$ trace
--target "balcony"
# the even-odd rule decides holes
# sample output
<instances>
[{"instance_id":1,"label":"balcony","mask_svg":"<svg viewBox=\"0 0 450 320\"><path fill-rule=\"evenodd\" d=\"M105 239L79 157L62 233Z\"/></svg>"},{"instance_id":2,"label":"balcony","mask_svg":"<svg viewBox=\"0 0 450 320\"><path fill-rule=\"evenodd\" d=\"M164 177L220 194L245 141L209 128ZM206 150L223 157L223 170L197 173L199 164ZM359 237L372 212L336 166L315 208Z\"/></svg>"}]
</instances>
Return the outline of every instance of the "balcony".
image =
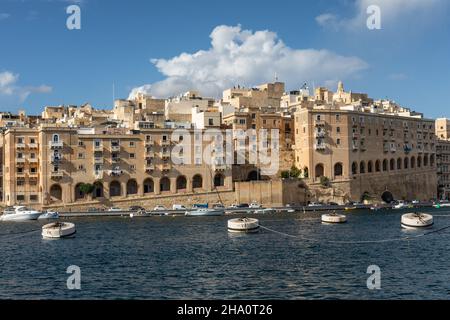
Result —
<instances>
[{"instance_id":1,"label":"balcony","mask_svg":"<svg viewBox=\"0 0 450 320\"><path fill-rule=\"evenodd\" d=\"M16 163L25 163L26 159L25 161L25 158L16 158Z\"/></svg>"},{"instance_id":2,"label":"balcony","mask_svg":"<svg viewBox=\"0 0 450 320\"><path fill-rule=\"evenodd\" d=\"M390 146L390 151L394 153L397 151L397 150L396 146Z\"/></svg>"},{"instance_id":3,"label":"balcony","mask_svg":"<svg viewBox=\"0 0 450 320\"><path fill-rule=\"evenodd\" d=\"M146 159L150 159L155 157L155 153L152 151L150 151L146 153Z\"/></svg>"},{"instance_id":4,"label":"balcony","mask_svg":"<svg viewBox=\"0 0 450 320\"><path fill-rule=\"evenodd\" d=\"M359 149L359 145L357 144L352 144L352 150L355 151Z\"/></svg>"},{"instance_id":5,"label":"balcony","mask_svg":"<svg viewBox=\"0 0 450 320\"><path fill-rule=\"evenodd\" d=\"M103 145L94 145L94 151L103 151Z\"/></svg>"},{"instance_id":6,"label":"balcony","mask_svg":"<svg viewBox=\"0 0 450 320\"><path fill-rule=\"evenodd\" d=\"M323 120L315 120L315 126L318 127L324 127L325 125L325 121Z\"/></svg>"},{"instance_id":7,"label":"balcony","mask_svg":"<svg viewBox=\"0 0 450 320\"><path fill-rule=\"evenodd\" d=\"M361 145L360 148L361 151L366 151L367 149L366 145Z\"/></svg>"},{"instance_id":8,"label":"balcony","mask_svg":"<svg viewBox=\"0 0 450 320\"><path fill-rule=\"evenodd\" d=\"M120 152L121 147L119 146L121 145L115 144L113 145L111 145L111 152Z\"/></svg>"},{"instance_id":9,"label":"balcony","mask_svg":"<svg viewBox=\"0 0 450 320\"><path fill-rule=\"evenodd\" d=\"M94 171L94 175L95 179L102 179L103 177L103 171L101 170L96 170L98 171Z\"/></svg>"},{"instance_id":10,"label":"balcony","mask_svg":"<svg viewBox=\"0 0 450 320\"><path fill-rule=\"evenodd\" d=\"M51 157L51 163L54 164L60 163L63 159L64 158L60 155L56 156L54 155L52 156Z\"/></svg>"},{"instance_id":11,"label":"balcony","mask_svg":"<svg viewBox=\"0 0 450 320\"><path fill-rule=\"evenodd\" d=\"M153 171L155 170L155 166L152 164L147 164L145 165L145 169L148 173L149 171Z\"/></svg>"},{"instance_id":12,"label":"balcony","mask_svg":"<svg viewBox=\"0 0 450 320\"><path fill-rule=\"evenodd\" d=\"M359 139L360 138L360 134L358 133L352 133L352 139L355 140Z\"/></svg>"},{"instance_id":13,"label":"balcony","mask_svg":"<svg viewBox=\"0 0 450 320\"><path fill-rule=\"evenodd\" d=\"M115 169L113 170L109 170L108 174L111 176L119 176L123 174L123 171L119 169Z\"/></svg>"},{"instance_id":14,"label":"balcony","mask_svg":"<svg viewBox=\"0 0 450 320\"><path fill-rule=\"evenodd\" d=\"M112 163L119 163L120 162L120 158L118 157L114 157L111 159Z\"/></svg>"},{"instance_id":15,"label":"balcony","mask_svg":"<svg viewBox=\"0 0 450 320\"><path fill-rule=\"evenodd\" d=\"M146 140L145 143L146 146L153 146L154 144L154 140Z\"/></svg>"},{"instance_id":16,"label":"balcony","mask_svg":"<svg viewBox=\"0 0 450 320\"><path fill-rule=\"evenodd\" d=\"M28 161L30 163L38 163L38 159L36 158L29 158Z\"/></svg>"},{"instance_id":17,"label":"balcony","mask_svg":"<svg viewBox=\"0 0 450 320\"><path fill-rule=\"evenodd\" d=\"M160 165L160 170L163 171L170 171L172 169L172 165L170 163L167 163Z\"/></svg>"},{"instance_id":18,"label":"balcony","mask_svg":"<svg viewBox=\"0 0 450 320\"><path fill-rule=\"evenodd\" d=\"M59 179L63 178L64 174L62 171L52 171L51 174L51 178L54 179Z\"/></svg>"},{"instance_id":19,"label":"balcony","mask_svg":"<svg viewBox=\"0 0 450 320\"><path fill-rule=\"evenodd\" d=\"M405 145L404 147L404 151L407 155L408 154L412 151L412 147L408 146L410 145Z\"/></svg>"},{"instance_id":20,"label":"balcony","mask_svg":"<svg viewBox=\"0 0 450 320\"><path fill-rule=\"evenodd\" d=\"M38 144L36 143L31 143L28 145L30 149L38 149Z\"/></svg>"},{"instance_id":21,"label":"balcony","mask_svg":"<svg viewBox=\"0 0 450 320\"><path fill-rule=\"evenodd\" d=\"M324 144L315 144L314 147L315 150L318 151L322 151L326 150L326 145Z\"/></svg>"},{"instance_id":22,"label":"balcony","mask_svg":"<svg viewBox=\"0 0 450 320\"><path fill-rule=\"evenodd\" d=\"M34 179L38 178L38 172L30 172L29 171L28 176L30 179Z\"/></svg>"},{"instance_id":23,"label":"balcony","mask_svg":"<svg viewBox=\"0 0 450 320\"><path fill-rule=\"evenodd\" d=\"M104 158L102 157L95 157L94 159L94 163L97 164L103 164L104 162Z\"/></svg>"},{"instance_id":24,"label":"balcony","mask_svg":"<svg viewBox=\"0 0 450 320\"><path fill-rule=\"evenodd\" d=\"M324 138L326 136L326 132L324 131L316 131L315 134L315 138Z\"/></svg>"},{"instance_id":25,"label":"balcony","mask_svg":"<svg viewBox=\"0 0 450 320\"><path fill-rule=\"evenodd\" d=\"M171 154L170 151L162 151L161 154L161 158L170 158Z\"/></svg>"},{"instance_id":26,"label":"balcony","mask_svg":"<svg viewBox=\"0 0 450 320\"><path fill-rule=\"evenodd\" d=\"M64 145L62 141L51 141L50 144L50 148L53 149L61 149L65 146Z\"/></svg>"},{"instance_id":27,"label":"balcony","mask_svg":"<svg viewBox=\"0 0 450 320\"><path fill-rule=\"evenodd\" d=\"M220 164L214 164L212 165L212 169L215 171L224 171L228 169L228 166L226 164L222 164L218 163Z\"/></svg>"},{"instance_id":28,"label":"balcony","mask_svg":"<svg viewBox=\"0 0 450 320\"><path fill-rule=\"evenodd\" d=\"M170 146L170 141L168 140L162 140L161 142L161 146Z\"/></svg>"},{"instance_id":29,"label":"balcony","mask_svg":"<svg viewBox=\"0 0 450 320\"><path fill-rule=\"evenodd\" d=\"M390 151L390 147L388 145L384 145L383 150L385 153L389 152Z\"/></svg>"},{"instance_id":30,"label":"balcony","mask_svg":"<svg viewBox=\"0 0 450 320\"><path fill-rule=\"evenodd\" d=\"M16 148L18 149L22 149L26 148L26 147L25 143L16 143Z\"/></svg>"}]
</instances>

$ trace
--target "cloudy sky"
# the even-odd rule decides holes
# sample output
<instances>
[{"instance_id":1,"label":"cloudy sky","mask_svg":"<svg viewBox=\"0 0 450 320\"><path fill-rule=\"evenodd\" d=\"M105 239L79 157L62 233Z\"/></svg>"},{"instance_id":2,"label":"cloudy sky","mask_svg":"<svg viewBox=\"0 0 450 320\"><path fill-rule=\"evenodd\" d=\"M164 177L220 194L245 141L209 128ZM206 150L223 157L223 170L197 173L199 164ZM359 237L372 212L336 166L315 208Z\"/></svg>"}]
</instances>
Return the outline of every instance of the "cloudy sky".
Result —
<instances>
[{"instance_id":1,"label":"cloudy sky","mask_svg":"<svg viewBox=\"0 0 450 320\"><path fill-rule=\"evenodd\" d=\"M368 92L373 98L389 98L424 113L429 117L450 116L450 103L447 98L450 86L450 3L446 0L339 0L243 1L229 0L218 6L216 1L196 0L169 0L161 2L131 0L125 1L87 0L0 0L0 111L23 108L32 113L38 113L44 105L77 104L89 102L98 107L110 107L113 99L113 84L116 98L126 98L141 90L157 97L168 97L193 88L208 96L219 97L222 90L237 84L251 86L277 79L286 83L288 89L297 89L305 82L312 86L326 85L335 90L337 81L343 80L347 89L359 92ZM81 7L81 30L68 30L66 7L74 3ZM367 7L377 5L381 10L381 30L369 30L366 23L368 18Z\"/></svg>"}]
</instances>

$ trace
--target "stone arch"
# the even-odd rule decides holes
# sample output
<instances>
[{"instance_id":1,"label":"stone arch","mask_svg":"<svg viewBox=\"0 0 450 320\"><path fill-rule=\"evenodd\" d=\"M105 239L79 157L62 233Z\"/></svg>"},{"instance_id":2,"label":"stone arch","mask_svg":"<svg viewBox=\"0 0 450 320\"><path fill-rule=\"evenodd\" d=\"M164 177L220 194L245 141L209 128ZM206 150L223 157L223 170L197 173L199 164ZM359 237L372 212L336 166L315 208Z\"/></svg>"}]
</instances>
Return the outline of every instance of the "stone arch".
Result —
<instances>
[{"instance_id":1,"label":"stone arch","mask_svg":"<svg viewBox=\"0 0 450 320\"><path fill-rule=\"evenodd\" d=\"M93 196L95 198L103 198L104 196L104 192L103 183L101 181L97 181L94 183L94 187Z\"/></svg>"},{"instance_id":2,"label":"stone arch","mask_svg":"<svg viewBox=\"0 0 450 320\"><path fill-rule=\"evenodd\" d=\"M432 167L436 166L435 165L436 160L435 162L435 156L433 153L430 157L430 166Z\"/></svg>"},{"instance_id":3,"label":"stone arch","mask_svg":"<svg viewBox=\"0 0 450 320\"><path fill-rule=\"evenodd\" d=\"M153 179L149 178L148 178L143 181L144 194L154 193L154 183Z\"/></svg>"},{"instance_id":4,"label":"stone arch","mask_svg":"<svg viewBox=\"0 0 450 320\"><path fill-rule=\"evenodd\" d=\"M315 166L315 177L318 178L323 177L324 175L324 165L320 163Z\"/></svg>"},{"instance_id":5,"label":"stone arch","mask_svg":"<svg viewBox=\"0 0 450 320\"><path fill-rule=\"evenodd\" d=\"M358 166L356 162L353 162L352 165L352 174L354 175L358 174Z\"/></svg>"},{"instance_id":6,"label":"stone arch","mask_svg":"<svg viewBox=\"0 0 450 320\"><path fill-rule=\"evenodd\" d=\"M334 175L335 177L339 177L343 176L343 167L342 163L336 163L334 166Z\"/></svg>"},{"instance_id":7,"label":"stone arch","mask_svg":"<svg viewBox=\"0 0 450 320\"><path fill-rule=\"evenodd\" d=\"M224 182L225 178L223 174L219 173L214 176L214 187L219 187L224 186Z\"/></svg>"},{"instance_id":8,"label":"stone arch","mask_svg":"<svg viewBox=\"0 0 450 320\"><path fill-rule=\"evenodd\" d=\"M52 201L56 201L57 202L62 201L62 189L60 185L59 184L55 184L51 186L50 191L50 196Z\"/></svg>"},{"instance_id":9,"label":"stone arch","mask_svg":"<svg viewBox=\"0 0 450 320\"><path fill-rule=\"evenodd\" d=\"M362 161L360 163L360 174L364 174L366 172L366 168L365 163L366 162Z\"/></svg>"},{"instance_id":10,"label":"stone arch","mask_svg":"<svg viewBox=\"0 0 450 320\"><path fill-rule=\"evenodd\" d=\"M121 196L122 194L121 186L120 182L116 181L112 181L109 186L109 193L110 197L114 197Z\"/></svg>"},{"instance_id":11,"label":"stone arch","mask_svg":"<svg viewBox=\"0 0 450 320\"><path fill-rule=\"evenodd\" d=\"M127 195L136 195L138 192L138 184L136 180L135 179L132 179L128 180L126 188L127 188Z\"/></svg>"},{"instance_id":12,"label":"stone arch","mask_svg":"<svg viewBox=\"0 0 450 320\"><path fill-rule=\"evenodd\" d=\"M75 201L81 200L85 198L86 194L81 190L81 186L85 183L79 183L75 186L74 190L75 194Z\"/></svg>"},{"instance_id":13,"label":"stone arch","mask_svg":"<svg viewBox=\"0 0 450 320\"><path fill-rule=\"evenodd\" d=\"M176 189L177 191L182 190L186 190L187 188L187 180L185 176L178 176L176 180Z\"/></svg>"},{"instance_id":14,"label":"stone arch","mask_svg":"<svg viewBox=\"0 0 450 320\"><path fill-rule=\"evenodd\" d=\"M417 161L417 167L420 168L422 167L422 157L420 156L418 156Z\"/></svg>"},{"instance_id":15,"label":"stone arch","mask_svg":"<svg viewBox=\"0 0 450 320\"><path fill-rule=\"evenodd\" d=\"M403 159L399 158L397 160L397 170L401 170L402 168L402 160Z\"/></svg>"},{"instance_id":16,"label":"stone arch","mask_svg":"<svg viewBox=\"0 0 450 320\"><path fill-rule=\"evenodd\" d=\"M194 176L192 180L192 185L193 189L196 189L203 188L203 177L199 174L198 174Z\"/></svg>"},{"instance_id":17,"label":"stone arch","mask_svg":"<svg viewBox=\"0 0 450 320\"><path fill-rule=\"evenodd\" d=\"M390 171L394 171L395 169L395 161L396 160L392 159L390 161Z\"/></svg>"},{"instance_id":18,"label":"stone arch","mask_svg":"<svg viewBox=\"0 0 450 320\"><path fill-rule=\"evenodd\" d=\"M368 173L372 173L373 171L373 162L370 160L368 163L368 169L367 171Z\"/></svg>"},{"instance_id":19,"label":"stone arch","mask_svg":"<svg viewBox=\"0 0 450 320\"><path fill-rule=\"evenodd\" d=\"M381 170L381 164L380 160L376 160L375 165L375 172L380 172Z\"/></svg>"},{"instance_id":20,"label":"stone arch","mask_svg":"<svg viewBox=\"0 0 450 320\"><path fill-rule=\"evenodd\" d=\"M383 172L389 171L388 170L388 161L389 160L385 159L384 158L382 168Z\"/></svg>"},{"instance_id":21,"label":"stone arch","mask_svg":"<svg viewBox=\"0 0 450 320\"><path fill-rule=\"evenodd\" d=\"M162 177L160 181L160 191L162 192L166 192L170 191L170 179L167 177Z\"/></svg>"},{"instance_id":22,"label":"stone arch","mask_svg":"<svg viewBox=\"0 0 450 320\"><path fill-rule=\"evenodd\" d=\"M413 155L413 157L411 157L410 161L410 165L411 169L414 169L416 166L416 159Z\"/></svg>"},{"instance_id":23,"label":"stone arch","mask_svg":"<svg viewBox=\"0 0 450 320\"><path fill-rule=\"evenodd\" d=\"M423 166L426 167L427 167L429 163L428 162L428 158L429 160L428 155L424 155L423 160Z\"/></svg>"},{"instance_id":24,"label":"stone arch","mask_svg":"<svg viewBox=\"0 0 450 320\"><path fill-rule=\"evenodd\" d=\"M403 167L404 169L408 169L409 167L409 158L407 157L404 158L404 163Z\"/></svg>"}]
</instances>

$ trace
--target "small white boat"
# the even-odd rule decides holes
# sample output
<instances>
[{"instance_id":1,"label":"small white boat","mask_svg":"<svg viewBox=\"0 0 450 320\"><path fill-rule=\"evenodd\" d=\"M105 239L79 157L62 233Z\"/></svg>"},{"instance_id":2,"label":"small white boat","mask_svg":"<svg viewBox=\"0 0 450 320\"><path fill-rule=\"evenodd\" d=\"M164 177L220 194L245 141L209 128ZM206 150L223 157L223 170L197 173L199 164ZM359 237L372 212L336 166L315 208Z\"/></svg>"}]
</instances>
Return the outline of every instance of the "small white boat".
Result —
<instances>
[{"instance_id":1,"label":"small white boat","mask_svg":"<svg viewBox=\"0 0 450 320\"><path fill-rule=\"evenodd\" d=\"M126 210L116 207L112 207L107 210L109 212L121 212L126 211Z\"/></svg>"},{"instance_id":2,"label":"small white boat","mask_svg":"<svg viewBox=\"0 0 450 320\"><path fill-rule=\"evenodd\" d=\"M37 220L42 213L42 212L23 206L16 206L11 208L9 208L4 211L2 216L0 217L0 221L22 221Z\"/></svg>"},{"instance_id":3,"label":"small white boat","mask_svg":"<svg viewBox=\"0 0 450 320\"><path fill-rule=\"evenodd\" d=\"M395 209L403 209L408 208L408 206L404 201L400 201L392 207Z\"/></svg>"},{"instance_id":4,"label":"small white boat","mask_svg":"<svg viewBox=\"0 0 450 320\"><path fill-rule=\"evenodd\" d=\"M345 223L347 222L347 218L346 216L342 214L338 214L335 212L332 213L324 214L321 216L321 218L322 223L332 224Z\"/></svg>"},{"instance_id":5,"label":"small white boat","mask_svg":"<svg viewBox=\"0 0 450 320\"><path fill-rule=\"evenodd\" d=\"M433 216L429 214L421 213L410 213L402 215L401 222L402 227L406 229L414 229L427 228L433 226L434 222Z\"/></svg>"},{"instance_id":6,"label":"small white boat","mask_svg":"<svg viewBox=\"0 0 450 320\"><path fill-rule=\"evenodd\" d=\"M59 219L59 213L55 211L51 210L48 210L48 211L42 214L38 217L38 220L44 220Z\"/></svg>"},{"instance_id":7,"label":"small white boat","mask_svg":"<svg viewBox=\"0 0 450 320\"><path fill-rule=\"evenodd\" d=\"M254 211L255 214L270 214L275 213L275 210L271 208L266 208L262 209L259 209Z\"/></svg>"},{"instance_id":8,"label":"small white boat","mask_svg":"<svg viewBox=\"0 0 450 320\"><path fill-rule=\"evenodd\" d=\"M439 208L450 207L450 202L440 202L435 204L434 203L433 207L439 209Z\"/></svg>"},{"instance_id":9,"label":"small white boat","mask_svg":"<svg viewBox=\"0 0 450 320\"><path fill-rule=\"evenodd\" d=\"M249 208L254 209L258 209L263 207L258 203L254 201L249 205Z\"/></svg>"},{"instance_id":10,"label":"small white boat","mask_svg":"<svg viewBox=\"0 0 450 320\"><path fill-rule=\"evenodd\" d=\"M187 216L221 216L225 214L224 210L222 209L211 209L201 208L193 211L186 211L185 214Z\"/></svg>"},{"instance_id":11,"label":"small white boat","mask_svg":"<svg viewBox=\"0 0 450 320\"><path fill-rule=\"evenodd\" d=\"M57 222L49 224L43 226L42 229L42 234L43 238L48 239L55 239L71 237L75 235L76 231L75 225L73 223L63 222Z\"/></svg>"},{"instance_id":12,"label":"small white boat","mask_svg":"<svg viewBox=\"0 0 450 320\"><path fill-rule=\"evenodd\" d=\"M250 218L238 218L234 219L229 219L227 227L228 227L228 231L232 233L253 233L258 232L260 228L259 221L258 219Z\"/></svg>"}]
</instances>

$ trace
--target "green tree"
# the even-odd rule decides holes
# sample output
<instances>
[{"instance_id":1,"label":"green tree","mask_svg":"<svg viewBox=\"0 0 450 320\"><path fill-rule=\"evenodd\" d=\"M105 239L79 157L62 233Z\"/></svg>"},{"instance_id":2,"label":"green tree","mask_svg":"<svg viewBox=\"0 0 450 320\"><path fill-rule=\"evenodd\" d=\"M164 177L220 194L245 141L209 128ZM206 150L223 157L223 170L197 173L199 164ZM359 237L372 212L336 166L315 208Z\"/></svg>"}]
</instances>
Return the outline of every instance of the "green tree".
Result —
<instances>
[{"instance_id":1,"label":"green tree","mask_svg":"<svg viewBox=\"0 0 450 320\"><path fill-rule=\"evenodd\" d=\"M281 174L281 178L285 179L289 179L290 178L290 174L289 171L282 171Z\"/></svg>"},{"instance_id":2,"label":"green tree","mask_svg":"<svg viewBox=\"0 0 450 320\"><path fill-rule=\"evenodd\" d=\"M82 183L79 188L81 192L85 195L92 194L95 188L94 185L90 184Z\"/></svg>"},{"instance_id":3,"label":"green tree","mask_svg":"<svg viewBox=\"0 0 450 320\"><path fill-rule=\"evenodd\" d=\"M330 179L327 177L324 176L320 177L320 184L324 187L330 187L331 185Z\"/></svg>"},{"instance_id":4,"label":"green tree","mask_svg":"<svg viewBox=\"0 0 450 320\"><path fill-rule=\"evenodd\" d=\"M290 176L295 178L299 178L301 174L301 170L299 169L294 165L293 165L290 170Z\"/></svg>"}]
</instances>

